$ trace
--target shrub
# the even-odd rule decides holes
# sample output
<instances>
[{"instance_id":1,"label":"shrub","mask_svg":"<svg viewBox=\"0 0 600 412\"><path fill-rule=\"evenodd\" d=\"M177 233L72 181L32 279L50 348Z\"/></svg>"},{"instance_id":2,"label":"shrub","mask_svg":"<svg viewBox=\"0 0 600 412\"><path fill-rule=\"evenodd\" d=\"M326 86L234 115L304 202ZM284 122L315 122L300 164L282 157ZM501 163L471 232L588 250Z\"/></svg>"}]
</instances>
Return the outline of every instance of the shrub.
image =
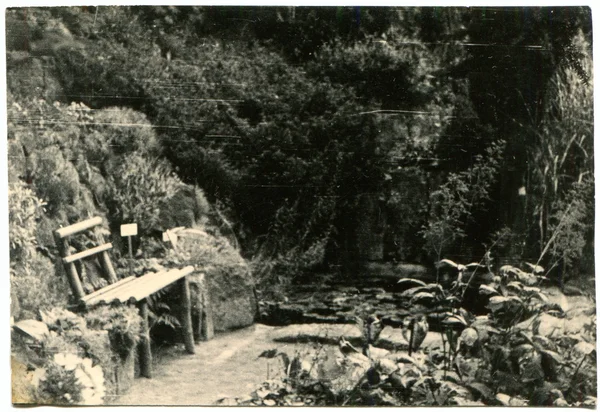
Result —
<instances>
[{"instance_id":1,"label":"shrub","mask_svg":"<svg viewBox=\"0 0 600 412\"><path fill-rule=\"evenodd\" d=\"M23 183L14 183L10 185L8 194L9 210L9 232L10 252L11 260L17 260L21 261L30 257L35 249L35 238L37 226L37 219L43 210L44 202L36 196L34 192Z\"/></svg>"},{"instance_id":2,"label":"shrub","mask_svg":"<svg viewBox=\"0 0 600 412\"><path fill-rule=\"evenodd\" d=\"M138 154L134 154L116 168L113 175L109 179L113 186L110 209L115 222L137 222L139 229L140 235L145 235L154 230L163 230L160 220L160 212L168 200L172 198L182 186L182 182L177 178L166 161L145 158Z\"/></svg>"},{"instance_id":3,"label":"shrub","mask_svg":"<svg viewBox=\"0 0 600 412\"><path fill-rule=\"evenodd\" d=\"M500 142L491 145L486 151L485 156L476 155L474 165L468 170L457 173L450 173L445 182L437 189L430 194L430 203L429 220L421 232L426 243L426 247L431 254L434 261L439 261L448 248L452 247L457 240L464 237L466 224L470 222L476 209L482 209L489 198L489 191L496 178L502 156L504 143Z\"/></svg>"},{"instance_id":4,"label":"shrub","mask_svg":"<svg viewBox=\"0 0 600 412\"><path fill-rule=\"evenodd\" d=\"M557 202L556 210L549 219L549 232L555 235L550 239L548 252L551 256L551 269L558 265L562 267L563 282L570 277L575 277L578 273L569 273L569 269L575 272L582 266L577 263L582 257L587 244L591 242L590 232L593 232L594 210L594 184L593 179L585 179L581 182L574 184L565 197Z\"/></svg>"},{"instance_id":5,"label":"shrub","mask_svg":"<svg viewBox=\"0 0 600 412\"><path fill-rule=\"evenodd\" d=\"M41 404L58 405L102 405L105 393L103 370L100 366L93 366L92 361L86 358L81 358L76 355L68 353L58 353L43 367L34 372L34 384L37 388L37 403Z\"/></svg>"},{"instance_id":6,"label":"shrub","mask_svg":"<svg viewBox=\"0 0 600 412\"><path fill-rule=\"evenodd\" d=\"M85 318L85 322L90 329L108 331L112 350L124 360L135 346L139 339L142 321L137 309L135 307L123 306L112 307L110 306L101 306L86 313Z\"/></svg>"},{"instance_id":7,"label":"shrub","mask_svg":"<svg viewBox=\"0 0 600 412\"><path fill-rule=\"evenodd\" d=\"M65 278L61 276L56 276L53 263L47 258L38 253L34 253L29 259L26 264L20 264L17 262L11 262L10 274L11 290L15 295L19 302L20 310L20 314L13 314L17 320L36 317L40 310L46 310L55 307L62 307L66 306L70 290Z\"/></svg>"},{"instance_id":8,"label":"shrub","mask_svg":"<svg viewBox=\"0 0 600 412\"><path fill-rule=\"evenodd\" d=\"M160 154L161 147L155 133L152 125L147 119L145 115L140 112L127 108L112 107L101 110L94 113L95 122L100 124L97 130L102 135L102 145L108 145L111 151L116 155L129 155L134 152L149 157L156 156Z\"/></svg>"},{"instance_id":9,"label":"shrub","mask_svg":"<svg viewBox=\"0 0 600 412\"><path fill-rule=\"evenodd\" d=\"M435 311L428 305L428 321L437 320L436 328L442 332L441 343L418 349L429 332L422 311L411 314L405 320L418 319L420 329L402 330L410 348L408 354L402 350L389 352L370 346L366 355L349 346L343 337L340 341L340 350L329 359L297 352L293 359L276 350L268 351L259 356L269 358L282 357L283 373L264 383L249 396L236 399L233 404L269 406L315 404L319 405L460 406L549 406L594 407L596 403L596 321L593 315L579 328L567 327L565 322L582 320L569 319L559 306L551 303L542 289L536 286L545 279L543 267L525 263L526 271L507 264L494 273L488 265L471 264L463 265L445 259L438 263L454 268L459 276L449 288L436 283L426 284L418 279L403 279L398 283L405 289L402 295L410 300L409 307L414 310L423 302L436 303ZM462 306L464 291L473 284L478 277L478 298L487 303L487 313L477 317ZM331 369L332 378L314 372ZM594 314L595 309L591 305L584 313Z\"/></svg>"},{"instance_id":10,"label":"shrub","mask_svg":"<svg viewBox=\"0 0 600 412\"><path fill-rule=\"evenodd\" d=\"M65 309L56 308L40 312L40 319L48 326L48 331L37 345L29 345L23 341L16 340L18 349L36 368L32 373L29 382L32 386L32 402L39 404L62 405L98 405L103 403L103 399L111 383L112 355L106 335L87 328L83 318Z\"/></svg>"},{"instance_id":11,"label":"shrub","mask_svg":"<svg viewBox=\"0 0 600 412\"><path fill-rule=\"evenodd\" d=\"M580 32L572 41L571 50L577 57L577 65L581 70L568 64L561 65L549 81L548 92L551 98L539 124L525 125L523 132L529 134L527 152L527 175L528 217L531 222L528 243L532 249L530 254L550 258L549 267L560 264L568 271L577 271L573 261L580 258L583 248L583 239L591 247L593 236L590 231L593 221L593 199L591 195L594 177L594 105L592 80L581 78L581 72L592 73L592 63L591 46Z\"/></svg>"},{"instance_id":12,"label":"shrub","mask_svg":"<svg viewBox=\"0 0 600 412\"><path fill-rule=\"evenodd\" d=\"M73 164L65 158L58 146L51 146L36 153L33 175L35 180L35 185L38 196L46 201L48 205L48 213L55 214L65 205L74 204L80 193L80 187L79 176Z\"/></svg>"}]
</instances>

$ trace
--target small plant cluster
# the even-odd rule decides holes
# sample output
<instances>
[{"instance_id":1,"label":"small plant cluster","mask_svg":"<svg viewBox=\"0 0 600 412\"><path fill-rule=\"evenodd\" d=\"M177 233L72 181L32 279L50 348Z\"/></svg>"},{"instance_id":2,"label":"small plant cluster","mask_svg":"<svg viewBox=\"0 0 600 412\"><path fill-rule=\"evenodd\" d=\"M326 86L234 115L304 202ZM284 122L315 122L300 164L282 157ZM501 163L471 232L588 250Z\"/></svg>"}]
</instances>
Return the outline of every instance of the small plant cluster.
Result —
<instances>
[{"instance_id":1,"label":"small plant cluster","mask_svg":"<svg viewBox=\"0 0 600 412\"><path fill-rule=\"evenodd\" d=\"M108 332L112 350L124 360L131 352L139 340L142 320L138 312L137 308L123 305L114 307L106 306L101 306L89 312L84 316L88 327L97 330L103 330Z\"/></svg>"},{"instance_id":2,"label":"small plant cluster","mask_svg":"<svg viewBox=\"0 0 600 412\"><path fill-rule=\"evenodd\" d=\"M34 369L31 373L31 401L40 404L63 405L102 405L106 396L115 392L114 371L118 363L123 361L124 352L130 353L138 338L141 320L135 309L124 307L102 307L87 313L84 318L64 309L57 308L40 312L40 320L48 328L36 341L25 343L17 351L26 357Z\"/></svg>"},{"instance_id":3,"label":"small plant cluster","mask_svg":"<svg viewBox=\"0 0 600 412\"><path fill-rule=\"evenodd\" d=\"M133 156L116 168L113 175L108 179L114 188L111 198L114 205L116 218L122 222L138 222L141 233L146 234L150 231L160 227L160 213L170 199L183 187L183 183L174 175L168 162L148 159L138 154Z\"/></svg>"},{"instance_id":4,"label":"small plant cluster","mask_svg":"<svg viewBox=\"0 0 600 412\"><path fill-rule=\"evenodd\" d=\"M447 250L455 246L455 242L466 236L465 228L467 223L473 221L473 212L478 208L482 209L490 198L490 191L500 168L505 142L499 141L487 148L484 155L474 155L474 164L470 169L457 173L450 173L445 182L437 190L430 192L430 201L429 220L420 233L424 238L426 248L436 261L440 260Z\"/></svg>"},{"instance_id":5,"label":"small plant cluster","mask_svg":"<svg viewBox=\"0 0 600 412\"><path fill-rule=\"evenodd\" d=\"M38 403L56 405L102 405L105 393L103 370L99 365L93 366L92 360L88 358L81 358L75 354L65 353L57 353L44 367L37 369L34 373L33 385L37 387Z\"/></svg>"},{"instance_id":6,"label":"small plant cluster","mask_svg":"<svg viewBox=\"0 0 600 412\"><path fill-rule=\"evenodd\" d=\"M10 183L9 190L9 228L10 250L10 267L11 297L16 301L12 304L19 308L10 313L16 320L34 316L40 310L46 310L56 306L65 305L67 297L67 288L65 280L54 277L54 267L50 259L38 251L39 245L36 239L38 228L38 220L43 212L44 202L36 196L32 189L22 182Z\"/></svg>"},{"instance_id":7,"label":"small plant cluster","mask_svg":"<svg viewBox=\"0 0 600 412\"><path fill-rule=\"evenodd\" d=\"M31 375L31 400L40 404L65 405L101 405L107 392L107 377L105 373L110 370L111 358L110 348L105 347L96 332L87 328L85 319L62 308L39 312L42 323L46 325L47 330L35 344L26 345L22 350L30 361L35 367Z\"/></svg>"},{"instance_id":8,"label":"small plant cluster","mask_svg":"<svg viewBox=\"0 0 600 412\"><path fill-rule=\"evenodd\" d=\"M9 186L9 230L10 250L11 260L29 258L35 249L36 240L37 219L39 215L43 210L44 202L36 196L34 192L23 183L14 183Z\"/></svg>"},{"instance_id":9,"label":"small plant cluster","mask_svg":"<svg viewBox=\"0 0 600 412\"><path fill-rule=\"evenodd\" d=\"M564 327L568 315L558 303L552 303L539 284L545 280L544 271L539 265L525 264L523 269L506 264L493 272L489 264L462 265L445 259L444 264L456 270L456 280L447 286L436 283L427 284L415 279L403 279L400 283L407 287L403 293L413 307L430 307L433 303L436 310L427 317L441 337L441 343L416 350L409 345L409 350L387 351L370 346L367 351L347 350L348 344L340 345L340 353L333 358L303 357L298 354L290 361L286 354L274 352L272 357L281 357L284 372L279 380L268 380L249 397L237 400L237 404L278 405L314 404L323 405L466 406L553 406L596 407L596 320L590 308L589 321L575 333ZM485 303L485 313L478 315L464 308L466 290L474 287L478 289L478 298ZM317 372L324 369L336 372L328 376ZM476 272L484 272L483 282Z\"/></svg>"}]
</instances>

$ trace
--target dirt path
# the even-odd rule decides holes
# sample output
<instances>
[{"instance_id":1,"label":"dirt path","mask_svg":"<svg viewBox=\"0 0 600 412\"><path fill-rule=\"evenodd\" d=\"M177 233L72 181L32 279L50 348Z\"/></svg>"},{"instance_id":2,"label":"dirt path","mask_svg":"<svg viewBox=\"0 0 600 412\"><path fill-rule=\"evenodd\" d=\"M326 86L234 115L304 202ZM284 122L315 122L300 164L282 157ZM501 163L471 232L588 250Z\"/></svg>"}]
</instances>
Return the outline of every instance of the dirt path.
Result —
<instances>
[{"instance_id":1,"label":"dirt path","mask_svg":"<svg viewBox=\"0 0 600 412\"><path fill-rule=\"evenodd\" d=\"M274 328L257 324L249 328L222 335L217 335L213 340L196 345L196 355L185 354L182 349L173 350L156 360L152 379L137 378L128 393L114 400L111 404L118 405L210 405L219 399L226 397L241 397L249 394L267 378L267 359L257 358L264 350L276 348L291 354L300 346L273 342L271 336ZM276 367L271 360L270 367Z\"/></svg>"}]
</instances>

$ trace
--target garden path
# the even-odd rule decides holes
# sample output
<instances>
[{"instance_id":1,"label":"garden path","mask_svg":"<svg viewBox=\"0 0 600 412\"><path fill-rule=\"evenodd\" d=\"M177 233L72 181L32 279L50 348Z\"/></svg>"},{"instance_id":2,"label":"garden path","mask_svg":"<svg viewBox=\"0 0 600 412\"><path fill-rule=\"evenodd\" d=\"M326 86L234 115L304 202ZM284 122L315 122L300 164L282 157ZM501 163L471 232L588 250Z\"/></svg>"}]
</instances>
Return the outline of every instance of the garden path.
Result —
<instances>
[{"instance_id":1,"label":"garden path","mask_svg":"<svg viewBox=\"0 0 600 412\"><path fill-rule=\"evenodd\" d=\"M259 324L223 335L216 335L214 339L196 345L196 355L187 355L183 348L172 349L156 358L152 379L137 378L128 393L114 399L110 404L117 405L167 405L171 406L198 405L210 405L222 398L242 397L248 395L267 379L267 367L275 368L275 361L257 357L265 350L276 348L291 354L300 347L307 345L278 343L273 342L272 333L275 328Z\"/></svg>"}]
</instances>

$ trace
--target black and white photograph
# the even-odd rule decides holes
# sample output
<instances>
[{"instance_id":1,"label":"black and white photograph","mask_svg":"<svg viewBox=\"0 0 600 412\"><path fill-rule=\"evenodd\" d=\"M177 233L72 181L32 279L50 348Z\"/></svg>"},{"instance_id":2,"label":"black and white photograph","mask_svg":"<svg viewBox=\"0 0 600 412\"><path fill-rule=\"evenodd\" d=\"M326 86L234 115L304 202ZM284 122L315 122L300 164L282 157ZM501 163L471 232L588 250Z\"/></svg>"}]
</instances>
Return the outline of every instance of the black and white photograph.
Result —
<instances>
[{"instance_id":1,"label":"black and white photograph","mask_svg":"<svg viewBox=\"0 0 600 412\"><path fill-rule=\"evenodd\" d=\"M12 406L440 407L528 407L597 408L593 42L592 7L580 5L497 6L291 5L274 5L19 5L4 7L6 165L7 223L5 303L10 309L10 390Z\"/></svg>"}]
</instances>

